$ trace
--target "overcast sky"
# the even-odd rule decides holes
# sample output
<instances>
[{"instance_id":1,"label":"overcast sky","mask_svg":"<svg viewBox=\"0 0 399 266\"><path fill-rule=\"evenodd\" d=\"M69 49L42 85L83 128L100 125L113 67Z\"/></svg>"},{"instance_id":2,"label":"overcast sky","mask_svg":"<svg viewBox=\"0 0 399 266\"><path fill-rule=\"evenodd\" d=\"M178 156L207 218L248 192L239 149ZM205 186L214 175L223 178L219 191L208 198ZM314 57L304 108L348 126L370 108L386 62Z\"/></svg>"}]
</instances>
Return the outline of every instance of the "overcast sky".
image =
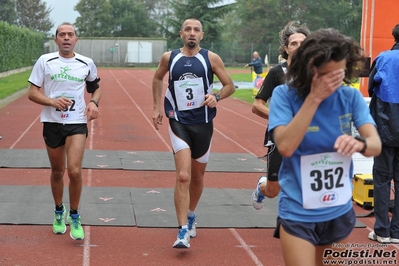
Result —
<instances>
[{"instance_id":1,"label":"overcast sky","mask_svg":"<svg viewBox=\"0 0 399 266\"><path fill-rule=\"evenodd\" d=\"M78 12L74 10L74 8L79 1L80 0L70 0L66 1L56 0L44 0L42 1L46 2L48 9L49 7L53 9L51 13L50 14L50 18L54 24L54 25L51 31L52 34L55 34L56 29L61 23L66 22L75 23L76 18L80 15L79 14ZM235 1L233 0L226 0L223 2L227 3L231 3Z\"/></svg>"},{"instance_id":2,"label":"overcast sky","mask_svg":"<svg viewBox=\"0 0 399 266\"><path fill-rule=\"evenodd\" d=\"M54 0L43 0L44 3L45 1L47 6L49 9L49 7L53 9L51 13L50 14L50 18L54 24L54 25L51 31L52 34L56 34L55 33L57 26L64 22L76 23L75 22L75 21L79 14L77 11L74 11L74 8L79 1L80 0L70 0L66 1Z\"/></svg>"}]
</instances>

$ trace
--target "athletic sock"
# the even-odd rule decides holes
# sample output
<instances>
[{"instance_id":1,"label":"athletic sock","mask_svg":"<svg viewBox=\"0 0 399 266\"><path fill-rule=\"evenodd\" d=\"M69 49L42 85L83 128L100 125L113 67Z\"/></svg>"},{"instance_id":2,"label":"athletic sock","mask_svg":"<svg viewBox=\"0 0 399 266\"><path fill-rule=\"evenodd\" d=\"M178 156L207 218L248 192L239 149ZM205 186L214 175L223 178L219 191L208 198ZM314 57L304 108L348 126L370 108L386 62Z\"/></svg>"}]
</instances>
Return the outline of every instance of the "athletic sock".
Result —
<instances>
[{"instance_id":1,"label":"athletic sock","mask_svg":"<svg viewBox=\"0 0 399 266\"><path fill-rule=\"evenodd\" d=\"M185 225L177 227L180 229L184 229L188 230L188 225Z\"/></svg>"},{"instance_id":2,"label":"athletic sock","mask_svg":"<svg viewBox=\"0 0 399 266\"><path fill-rule=\"evenodd\" d=\"M55 209L57 211L62 211L63 209L63 205L61 202L61 204L57 206L56 204Z\"/></svg>"},{"instance_id":3,"label":"athletic sock","mask_svg":"<svg viewBox=\"0 0 399 266\"><path fill-rule=\"evenodd\" d=\"M78 210L76 210L70 209L70 215L74 214L78 214Z\"/></svg>"}]
</instances>

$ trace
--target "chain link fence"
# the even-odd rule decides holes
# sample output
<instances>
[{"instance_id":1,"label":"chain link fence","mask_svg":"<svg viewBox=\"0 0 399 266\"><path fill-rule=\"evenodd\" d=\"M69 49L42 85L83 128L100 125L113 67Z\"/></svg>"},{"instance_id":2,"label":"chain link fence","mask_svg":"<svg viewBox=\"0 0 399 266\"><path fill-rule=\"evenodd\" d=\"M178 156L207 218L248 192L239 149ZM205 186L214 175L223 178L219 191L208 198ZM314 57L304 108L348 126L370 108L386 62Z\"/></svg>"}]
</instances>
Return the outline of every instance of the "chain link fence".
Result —
<instances>
[{"instance_id":1,"label":"chain link fence","mask_svg":"<svg viewBox=\"0 0 399 266\"><path fill-rule=\"evenodd\" d=\"M278 63L278 58L279 54L278 50L278 46L273 45L269 44L249 43L244 43L232 42L228 43L224 42L222 43L218 43L210 42L212 43L201 42L201 47L207 49L216 53L221 57L226 66L232 66L245 64L251 62L253 56L253 52L257 51L262 59L262 61L265 65L265 58L267 57L268 63L272 65Z\"/></svg>"}]
</instances>

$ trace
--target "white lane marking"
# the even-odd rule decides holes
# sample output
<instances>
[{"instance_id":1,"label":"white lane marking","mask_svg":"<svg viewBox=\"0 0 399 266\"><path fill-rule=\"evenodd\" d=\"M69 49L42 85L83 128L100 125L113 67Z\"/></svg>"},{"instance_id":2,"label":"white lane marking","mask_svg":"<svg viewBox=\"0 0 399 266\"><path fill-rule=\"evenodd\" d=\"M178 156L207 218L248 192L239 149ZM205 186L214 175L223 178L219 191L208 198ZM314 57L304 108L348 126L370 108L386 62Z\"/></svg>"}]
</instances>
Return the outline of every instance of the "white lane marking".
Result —
<instances>
[{"instance_id":1,"label":"white lane marking","mask_svg":"<svg viewBox=\"0 0 399 266\"><path fill-rule=\"evenodd\" d=\"M85 266L89 266L90 264L90 260L91 234L91 227L89 226L85 226L85 235L83 249L84 247L83 254L83 261L82 265ZM94 121L93 119L90 123L90 135L89 146L89 150L92 150L93 148L94 127ZM87 185L89 188L92 184L92 169L88 169L87 178Z\"/></svg>"},{"instance_id":2,"label":"white lane marking","mask_svg":"<svg viewBox=\"0 0 399 266\"><path fill-rule=\"evenodd\" d=\"M40 114L28 127L20 136L12 145L10 148L11 149L13 149L15 146L24 136L36 122L40 117Z\"/></svg>"},{"instance_id":3,"label":"white lane marking","mask_svg":"<svg viewBox=\"0 0 399 266\"><path fill-rule=\"evenodd\" d=\"M251 249L246 243L243 239L237 232L234 228L229 228L229 229L234 236L238 241L242 247L251 258L254 261L255 265L259 266L263 266L263 265L258 258L252 251Z\"/></svg>"},{"instance_id":4,"label":"white lane marking","mask_svg":"<svg viewBox=\"0 0 399 266\"><path fill-rule=\"evenodd\" d=\"M148 123L149 123L151 127L162 141L168 149L170 151L172 151L172 149L170 145L168 143L161 135L158 130L155 129L152 121L150 121L146 115L139 106L130 95L125 88L115 76L113 72L111 70L111 73L116 81L123 90L128 97L139 111L143 116ZM146 84L145 85L147 86L151 88L151 87ZM132 76L132 77L136 78L133 76Z\"/></svg>"}]
</instances>

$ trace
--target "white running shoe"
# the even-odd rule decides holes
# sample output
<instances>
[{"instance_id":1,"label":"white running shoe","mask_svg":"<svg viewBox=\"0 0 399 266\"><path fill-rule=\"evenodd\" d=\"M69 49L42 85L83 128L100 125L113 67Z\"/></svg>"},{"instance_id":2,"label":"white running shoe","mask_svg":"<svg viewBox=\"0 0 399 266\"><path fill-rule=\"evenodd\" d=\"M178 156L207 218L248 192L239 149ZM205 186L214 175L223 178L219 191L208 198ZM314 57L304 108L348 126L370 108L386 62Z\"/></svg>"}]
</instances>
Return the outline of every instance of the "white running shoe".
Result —
<instances>
[{"instance_id":1,"label":"white running shoe","mask_svg":"<svg viewBox=\"0 0 399 266\"><path fill-rule=\"evenodd\" d=\"M257 184L256 189L253 191L252 196L253 207L257 210L260 210L263 206L266 199L266 197L262 195L262 194L260 191L260 185L263 183L267 182L267 177L265 176L261 176L258 181Z\"/></svg>"},{"instance_id":2,"label":"white running shoe","mask_svg":"<svg viewBox=\"0 0 399 266\"><path fill-rule=\"evenodd\" d=\"M189 248L190 246L190 237L187 229L179 229L179 231L177 235L177 239L174 243L173 248Z\"/></svg>"},{"instance_id":3,"label":"white running shoe","mask_svg":"<svg viewBox=\"0 0 399 266\"><path fill-rule=\"evenodd\" d=\"M191 217L190 214L187 219L188 223L188 233L190 237L191 238L197 237L196 236L196 225L195 221L197 216L194 213Z\"/></svg>"},{"instance_id":4,"label":"white running shoe","mask_svg":"<svg viewBox=\"0 0 399 266\"><path fill-rule=\"evenodd\" d=\"M376 235L374 231L371 231L368 236L369 239L371 240L378 241L380 243L385 244L389 244L391 241L390 237L381 237L377 235Z\"/></svg>"},{"instance_id":5,"label":"white running shoe","mask_svg":"<svg viewBox=\"0 0 399 266\"><path fill-rule=\"evenodd\" d=\"M390 243L393 244L399 244L399 239L397 238L392 238L391 236L390 241Z\"/></svg>"}]
</instances>

